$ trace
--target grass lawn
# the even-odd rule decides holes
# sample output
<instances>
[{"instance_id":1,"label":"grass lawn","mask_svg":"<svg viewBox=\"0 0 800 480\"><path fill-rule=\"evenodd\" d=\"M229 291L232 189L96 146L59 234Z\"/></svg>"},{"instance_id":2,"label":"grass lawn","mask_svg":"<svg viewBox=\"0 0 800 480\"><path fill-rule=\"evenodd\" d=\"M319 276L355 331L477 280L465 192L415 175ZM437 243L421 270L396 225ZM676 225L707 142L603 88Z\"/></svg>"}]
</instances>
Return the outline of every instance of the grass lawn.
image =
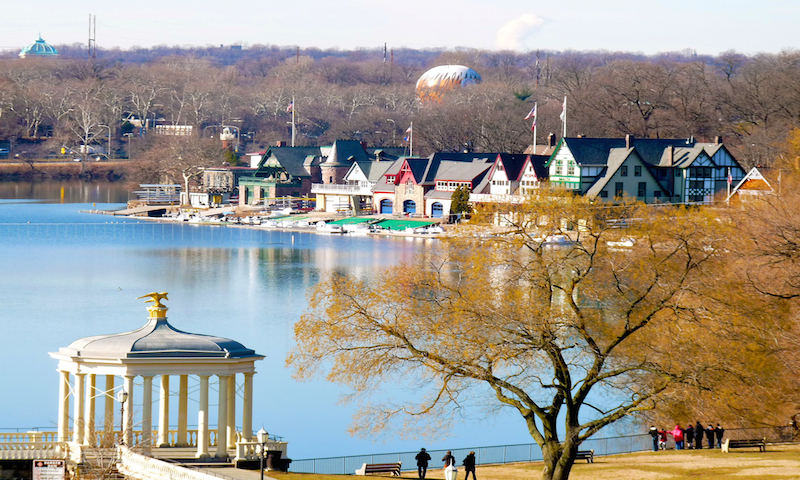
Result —
<instances>
[{"instance_id":1,"label":"grass lawn","mask_svg":"<svg viewBox=\"0 0 800 480\"><path fill-rule=\"evenodd\" d=\"M779 480L800 479L800 445L769 445L766 452L759 452L755 449L736 450L732 453L724 454L719 449L696 451L691 450L675 451L647 452L595 458L595 464L587 464L583 461L577 462L570 476L570 480L692 480L703 479L726 480ZM540 478L542 466L541 462L492 466L477 466L477 480L535 480ZM341 480L341 475L321 475L269 472L269 476L278 480ZM440 469L428 470L427 479L440 480L445 477ZM404 471L401 477L412 480L417 478L416 472ZM464 480L463 466L459 469L458 480ZM370 475L369 477L395 478L388 475Z\"/></svg>"}]
</instances>

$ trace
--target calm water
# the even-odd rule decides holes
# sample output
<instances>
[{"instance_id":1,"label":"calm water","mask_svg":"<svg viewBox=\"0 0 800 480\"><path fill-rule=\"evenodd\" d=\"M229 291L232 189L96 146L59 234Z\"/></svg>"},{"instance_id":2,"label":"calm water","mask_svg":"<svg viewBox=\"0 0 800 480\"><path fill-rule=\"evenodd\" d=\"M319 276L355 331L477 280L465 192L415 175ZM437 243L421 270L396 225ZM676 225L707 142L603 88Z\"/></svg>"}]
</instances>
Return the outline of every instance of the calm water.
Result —
<instances>
[{"instance_id":1,"label":"calm water","mask_svg":"<svg viewBox=\"0 0 800 480\"><path fill-rule=\"evenodd\" d=\"M420 447L445 448L531 442L520 421L508 413L483 421L477 410L461 424L454 425L447 439L407 440L394 436L376 441L352 438L346 432L354 407L336 404L342 389L322 381L297 383L283 364L292 344L292 326L304 310L307 291L322 275L336 270L365 276L413 255L431 241L324 235L218 227L152 223L84 213L79 210L121 208L128 194L112 185L53 182L45 184L0 183L0 296L2 303L0 350L4 395L0 396L0 428L56 427L58 379L55 361L47 355L81 337L133 330L146 323L145 303L135 298L152 291L169 291L169 320L177 329L232 338L267 357L258 364L254 384L254 429L263 428L288 440L290 457L301 458L416 450ZM398 396L408 394L400 388L396 388Z\"/></svg>"}]
</instances>

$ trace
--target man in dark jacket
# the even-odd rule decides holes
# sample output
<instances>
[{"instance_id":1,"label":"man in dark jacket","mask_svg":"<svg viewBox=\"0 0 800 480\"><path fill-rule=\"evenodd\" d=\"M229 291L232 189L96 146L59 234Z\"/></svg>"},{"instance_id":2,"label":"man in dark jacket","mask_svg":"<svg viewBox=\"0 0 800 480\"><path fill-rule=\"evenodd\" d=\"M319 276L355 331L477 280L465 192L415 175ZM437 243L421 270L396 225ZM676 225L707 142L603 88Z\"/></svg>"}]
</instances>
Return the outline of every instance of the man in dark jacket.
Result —
<instances>
[{"instance_id":1,"label":"man in dark jacket","mask_svg":"<svg viewBox=\"0 0 800 480\"><path fill-rule=\"evenodd\" d=\"M688 449L692 449L694 444L694 429L693 425L689 424L685 431L686 448Z\"/></svg>"},{"instance_id":2,"label":"man in dark jacket","mask_svg":"<svg viewBox=\"0 0 800 480\"><path fill-rule=\"evenodd\" d=\"M701 423L702 422L697 421L694 429L695 433L695 449L702 449L703 447L702 442L704 434L704 428Z\"/></svg>"},{"instance_id":3,"label":"man in dark jacket","mask_svg":"<svg viewBox=\"0 0 800 480\"><path fill-rule=\"evenodd\" d=\"M649 432L652 438L653 444L653 451L657 452L658 450L659 433L657 428L655 426L651 426Z\"/></svg>"},{"instance_id":4,"label":"man in dark jacket","mask_svg":"<svg viewBox=\"0 0 800 480\"><path fill-rule=\"evenodd\" d=\"M472 472L473 480L476 480L475 471L475 465L476 461L475 457L475 453L476 452L472 451L464 458L463 463L466 473L465 480L468 480L470 472Z\"/></svg>"},{"instance_id":5,"label":"man in dark jacket","mask_svg":"<svg viewBox=\"0 0 800 480\"><path fill-rule=\"evenodd\" d=\"M427 453L425 448L421 448L420 452L414 457L417 461L419 479L425 479L428 465L428 463L431 459L430 455Z\"/></svg>"},{"instance_id":6,"label":"man in dark jacket","mask_svg":"<svg viewBox=\"0 0 800 480\"><path fill-rule=\"evenodd\" d=\"M723 433L724 435L724 429L718 422L715 428L715 433L717 445L718 448L721 448Z\"/></svg>"}]
</instances>

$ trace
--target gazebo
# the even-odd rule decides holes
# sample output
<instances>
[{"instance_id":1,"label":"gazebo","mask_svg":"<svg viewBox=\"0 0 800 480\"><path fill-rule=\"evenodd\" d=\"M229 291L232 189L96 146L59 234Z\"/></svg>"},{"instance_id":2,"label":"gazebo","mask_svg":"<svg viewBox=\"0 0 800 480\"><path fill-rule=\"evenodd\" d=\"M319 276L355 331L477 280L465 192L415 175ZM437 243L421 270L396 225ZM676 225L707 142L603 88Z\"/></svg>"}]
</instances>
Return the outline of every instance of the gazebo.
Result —
<instances>
[{"instance_id":1,"label":"gazebo","mask_svg":"<svg viewBox=\"0 0 800 480\"><path fill-rule=\"evenodd\" d=\"M115 399L122 403L121 436L125 446L187 447L197 445L196 458L210 457L209 448L216 443L215 457L227 458L229 449L235 448L237 439L236 422L237 375L241 374L240 386L242 401L240 440L252 441L253 380L255 362L265 358L235 341L224 338L184 332L173 327L166 319L167 308L160 301L167 298L167 293L151 293L139 298L149 297L148 320L143 327L129 332L88 337L74 341L69 346L50 353L51 357L58 360L59 384L58 441L94 446L106 439L114 439L114 415ZM189 376L197 376L199 380L196 396L198 411L196 432L188 430ZM209 384L212 376L217 376L218 395L217 431L209 430ZM177 420L177 430L170 430L170 376L179 377ZM158 419L157 434L153 427L153 379L159 376ZM104 399L103 433L95 431L96 420L96 399ZM134 399L141 395L140 410L134 424ZM97 384L98 376L105 376L105 386L101 389ZM72 428L70 433L70 399L73 403ZM134 436L134 425L141 425L141 432ZM121 385L117 385L116 377L121 377Z\"/></svg>"}]
</instances>

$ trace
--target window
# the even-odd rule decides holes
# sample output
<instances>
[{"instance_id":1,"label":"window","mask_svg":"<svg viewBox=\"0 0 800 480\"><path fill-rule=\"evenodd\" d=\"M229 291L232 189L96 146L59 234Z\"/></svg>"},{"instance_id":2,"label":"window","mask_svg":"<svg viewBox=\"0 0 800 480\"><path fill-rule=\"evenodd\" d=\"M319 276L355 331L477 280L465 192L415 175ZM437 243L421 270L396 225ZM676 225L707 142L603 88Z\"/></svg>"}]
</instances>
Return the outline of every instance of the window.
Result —
<instances>
[{"instance_id":1,"label":"window","mask_svg":"<svg viewBox=\"0 0 800 480\"><path fill-rule=\"evenodd\" d=\"M603 198L608 198L608 192L606 190L602 190L600 193L600 197Z\"/></svg>"},{"instance_id":2,"label":"window","mask_svg":"<svg viewBox=\"0 0 800 480\"><path fill-rule=\"evenodd\" d=\"M679 169L675 169L675 175L674 175L677 179L677 177L681 177L681 170Z\"/></svg>"},{"instance_id":3,"label":"window","mask_svg":"<svg viewBox=\"0 0 800 480\"><path fill-rule=\"evenodd\" d=\"M638 185L638 197L645 197L646 195L646 182L639 182Z\"/></svg>"},{"instance_id":4,"label":"window","mask_svg":"<svg viewBox=\"0 0 800 480\"><path fill-rule=\"evenodd\" d=\"M413 194L414 192L414 185L411 180L408 180L406 184L406 194Z\"/></svg>"},{"instance_id":5,"label":"window","mask_svg":"<svg viewBox=\"0 0 800 480\"><path fill-rule=\"evenodd\" d=\"M573 161L569 161L568 165L568 169L567 174L570 175L574 175L575 173L575 164Z\"/></svg>"},{"instance_id":6,"label":"window","mask_svg":"<svg viewBox=\"0 0 800 480\"><path fill-rule=\"evenodd\" d=\"M628 175L628 171L627 166L624 166L624 165L620 167L620 175L624 177L625 177Z\"/></svg>"},{"instance_id":7,"label":"window","mask_svg":"<svg viewBox=\"0 0 800 480\"><path fill-rule=\"evenodd\" d=\"M642 166L639 165L634 167L634 176L639 177L641 176L642 172Z\"/></svg>"},{"instance_id":8,"label":"window","mask_svg":"<svg viewBox=\"0 0 800 480\"><path fill-rule=\"evenodd\" d=\"M615 182L615 197L622 197L624 192L624 189L623 182Z\"/></svg>"},{"instance_id":9,"label":"window","mask_svg":"<svg viewBox=\"0 0 800 480\"><path fill-rule=\"evenodd\" d=\"M660 169L659 172L659 177L661 178L665 178L667 175L667 170L665 169Z\"/></svg>"},{"instance_id":10,"label":"window","mask_svg":"<svg viewBox=\"0 0 800 480\"><path fill-rule=\"evenodd\" d=\"M702 180L690 180L689 183L689 189L703 189L704 187L704 181Z\"/></svg>"},{"instance_id":11,"label":"window","mask_svg":"<svg viewBox=\"0 0 800 480\"><path fill-rule=\"evenodd\" d=\"M712 178L712 168L708 167L694 167L690 169L690 177L699 178Z\"/></svg>"}]
</instances>

